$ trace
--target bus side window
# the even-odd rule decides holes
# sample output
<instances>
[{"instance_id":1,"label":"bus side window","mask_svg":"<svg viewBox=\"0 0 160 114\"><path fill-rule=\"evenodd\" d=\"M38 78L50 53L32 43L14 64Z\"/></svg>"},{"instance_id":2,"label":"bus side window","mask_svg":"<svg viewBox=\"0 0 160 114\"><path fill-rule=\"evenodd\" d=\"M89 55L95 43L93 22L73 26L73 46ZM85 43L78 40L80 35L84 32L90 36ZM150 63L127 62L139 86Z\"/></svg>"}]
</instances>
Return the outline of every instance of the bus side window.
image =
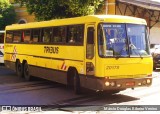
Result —
<instances>
[{"instance_id":1,"label":"bus side window","mask_svg":"<svg viewBox=\"0 0 160 114\"><path fill-rule=\"evenodd\" d=\"M53 41L54 43L61 42L62 41L59 35L59 28L58 27L54 27L53 30Z\"/></svg>"},{"instance_id":2,"label":"bus side window","mask_svg":"<svg viewBox=\"0 0 160 114\"><path fill-rule=\"evenodd\" d=\"M31 32L30 30L26 30L22 32L22 37L23 41L29 43L30 42L30 38Z\"/></svg>"},{"instance_id":3,"label":"bus side window","mask_svg":"<svg viewBox=\"0 0 160 114\"><path fill-rule=\"evenodd\" d=\"M6 41L7 43L11 43L13 40L13 32L11 31L7 31L6 34Z\"/></svg>"},{"instance_id":4,"label":"bus side window","mask_svg":"<svg viewBox=\"0 0 160 114\"><path fill-rule=\"evenodd\" d=\"M67 35L68 33L67 37L68 35L67 42L68 43L75 43L75 34L74 36L76 29L74 26L68 26Z\"/></svg>"},{"instance_id":5,"label":"bus side window","mask_svg":"<svg viewBox=\"0 0 160 114\"><path fill-rule=\"evenodd\" d=\"M68 30L67 33L68 31L67 35L68 33L67 37L68 35L67 39L67 43L77 43L82 44L83 42L84 29L84 25L76 25L72 26L68 26Z\"/></svg>"},{"instance_id":6,"label":"bus side window","mask_svg":"<svg viewBox=\"0 0 160 114\"><path fill-rule=\"evenodd\" d=\"M60 27L60 34L62 41L62 42L66 42L66 28L67 27L64 26Z\"/></svg>"},{"instance_id":7,"label":"bus side window","mask_svg":"<svg viewBox=\"0 0 160 114\"><path fill-rule=\"evenodd\" d=\"M13 42L21 42L21 35L22 35L21 31L14 31L13 34Z\"/></svg>"},{"instance_id":8,"label":"bus side window","mask_svg":"<svg viewBox=\"0 0 160 114\"><path fill-rule=\"evenodd\" d=\"M93 59L94 55L94 28L92 27L88 27L87 32L87 43L86 56L87 59Z\"/></svg>"},{"instance_id":9,"label":"bus side window","mask_svg":"<svg viewBox=\"0 0 160 114\"><path fill-rule=\"evenodd\" d=\"M45 28L43 29L42 30L42 34L41 32L42 38L42 42L50 42L52 34L52 28Z\"/></svg>"},{"instance_id":10,"label":"bus side window","mask_svg":"<svg viewBox=\"0 0 160 114\"><path fill-rule=\"evenodd\" d=\"M54 27L53 30L53 37L52 42L56 43L60 43L64 42L64 41L66 37L66 30L64 26L60 26L62 27Z\"/></svg>"},{"instance_id":11,"label":"bus side window","mask_svg":"<svg viewBox=\"0 0 160 114\"><path fill-rule=\"evenodd\" d=\"M76 42L79 43L83 44L84 34L84 25L77 25L76 38Z\"/></svg>"},{"instance_id":12,"label":"bus side window","mask_svg":"<svg viewBox=\"0 0 160 114\"><path fill-rule=\"evenodd\" d=\"M40 37L40 29L33 29L32 34L32 42L36 42L35 43L39 41Z\"/></svg>"}]
</instances>

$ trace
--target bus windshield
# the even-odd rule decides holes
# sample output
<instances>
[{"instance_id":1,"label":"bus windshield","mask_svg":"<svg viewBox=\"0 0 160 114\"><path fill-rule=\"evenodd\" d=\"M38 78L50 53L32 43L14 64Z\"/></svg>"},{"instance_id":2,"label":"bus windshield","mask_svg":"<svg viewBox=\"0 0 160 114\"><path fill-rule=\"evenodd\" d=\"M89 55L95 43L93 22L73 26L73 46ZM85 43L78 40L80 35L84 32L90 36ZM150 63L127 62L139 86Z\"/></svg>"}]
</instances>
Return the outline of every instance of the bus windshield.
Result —
<instances>
[{"instance_id":1,"label":"bus windshield","mask_svg":"<svg viewBox=\"0 0 160 114\"><path fill-rule=\"evenodd\" d=\"M145 25L131 24L100 24L98 30L98 37L99 51L99 55L102 57L142 57L150 55L148 42L147 35L147 30Z\"/></svg>"}]
</instances>

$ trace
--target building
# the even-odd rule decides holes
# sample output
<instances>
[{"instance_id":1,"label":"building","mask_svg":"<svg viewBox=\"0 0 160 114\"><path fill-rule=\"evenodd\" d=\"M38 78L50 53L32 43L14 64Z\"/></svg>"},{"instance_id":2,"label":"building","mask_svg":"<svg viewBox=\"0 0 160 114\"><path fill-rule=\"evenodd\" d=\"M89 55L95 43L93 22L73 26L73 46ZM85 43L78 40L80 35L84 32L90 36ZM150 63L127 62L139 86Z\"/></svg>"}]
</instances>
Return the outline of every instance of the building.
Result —
<instances>
[{"instance_id":1,"label":"building","mask_svg":"<svg viewBox=\"0 0 160 114\"><path fill-rule=\"evenodd\" d=\"M106 0L105 5L105 14L123 15L132 16L136 17L143 18L147 21L149 33L150 33L150 42L153 44L160 44L160 37L159 39L160 33L160 1L158 0Z\"/></svg>"},{"instance_id":2,"label":"building","mask_svg":"<svg viewBox=\"0 0 160 114\"><path fill-rule=\"evenodd\" d=\"M150 36L150 42L156 44L160 44L160 37L159 39L160 33L160 1L156 0L120 0L105 0L105 4L103 9L103 14L123 15L132 16L146 19L146 22L147 20ZM20 6L19 4L15 4L14 0L9 0L11 4L12 3L14 5L17 16L18 23L23 23L34 22L35 20L35 19L34 15L29 15L25 6L21 7Z\"/></svg>"},{"instance_id":3,"label":"building","mask_svg":"<svg viewBox=\"0 0 160 114\"><path fill-rule=\"evenodd\" d=\"M9 0L10 3L14 6L17 17L17 23L23 23L34 22L35 20L35 16L34 15L30 15L27 11L26 7L24 6L21 7L20 5L15 3L14 0Z\"/></svg>"}]
</instances>

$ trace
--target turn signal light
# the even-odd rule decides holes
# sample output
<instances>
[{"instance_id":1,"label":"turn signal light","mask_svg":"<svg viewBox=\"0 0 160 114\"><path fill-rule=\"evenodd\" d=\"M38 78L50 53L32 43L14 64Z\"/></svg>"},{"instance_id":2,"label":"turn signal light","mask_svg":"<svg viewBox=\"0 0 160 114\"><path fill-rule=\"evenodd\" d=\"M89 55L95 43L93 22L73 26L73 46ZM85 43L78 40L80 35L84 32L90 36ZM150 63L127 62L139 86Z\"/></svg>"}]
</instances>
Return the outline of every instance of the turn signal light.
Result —
<instances>
[{"instance_id":1,"label":"turn signal light","mask_svg":"<svg viewBox=\"0 0 160 114\"><path fill-rule=\"evenodd\" d=\"M115 86L115 82L111 82L111 84L110 82L111 86Z\"/></svg>"}]
</instances>

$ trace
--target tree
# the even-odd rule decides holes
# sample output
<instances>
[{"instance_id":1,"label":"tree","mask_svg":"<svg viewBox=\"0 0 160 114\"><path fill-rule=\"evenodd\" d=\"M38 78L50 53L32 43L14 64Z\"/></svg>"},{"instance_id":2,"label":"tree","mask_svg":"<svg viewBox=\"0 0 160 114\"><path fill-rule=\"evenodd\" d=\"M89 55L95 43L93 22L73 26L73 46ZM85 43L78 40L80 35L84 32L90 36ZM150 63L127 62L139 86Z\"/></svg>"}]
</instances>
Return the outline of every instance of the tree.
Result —
<instances>
[{"instance_id":1,"label":"tree","mask_svg":"<svg viewBox=\"0 0 160 114\"><path fill-rule=\"evenodd\" d=\"M5 26L15 23L16 19L16 14L14 10L13 5L12 7L8 0L0 0L0 30L4 30L5 28Z\"/></svg>"},{"instance_id":2,"label":"tree","mask_svg":"<svg viewBox=\"0 0 160 114\"><path fill-rule=\"evenodd\" d=\"M105 0L15 0L22 5L26 5L27 9L30 14L34 14L36 18L38 21L43 20L49 20L55 18L59 18L74 17L86 15L90 14L94 14L94 13L104 1Z\"/></svg>"}]
</instances>

